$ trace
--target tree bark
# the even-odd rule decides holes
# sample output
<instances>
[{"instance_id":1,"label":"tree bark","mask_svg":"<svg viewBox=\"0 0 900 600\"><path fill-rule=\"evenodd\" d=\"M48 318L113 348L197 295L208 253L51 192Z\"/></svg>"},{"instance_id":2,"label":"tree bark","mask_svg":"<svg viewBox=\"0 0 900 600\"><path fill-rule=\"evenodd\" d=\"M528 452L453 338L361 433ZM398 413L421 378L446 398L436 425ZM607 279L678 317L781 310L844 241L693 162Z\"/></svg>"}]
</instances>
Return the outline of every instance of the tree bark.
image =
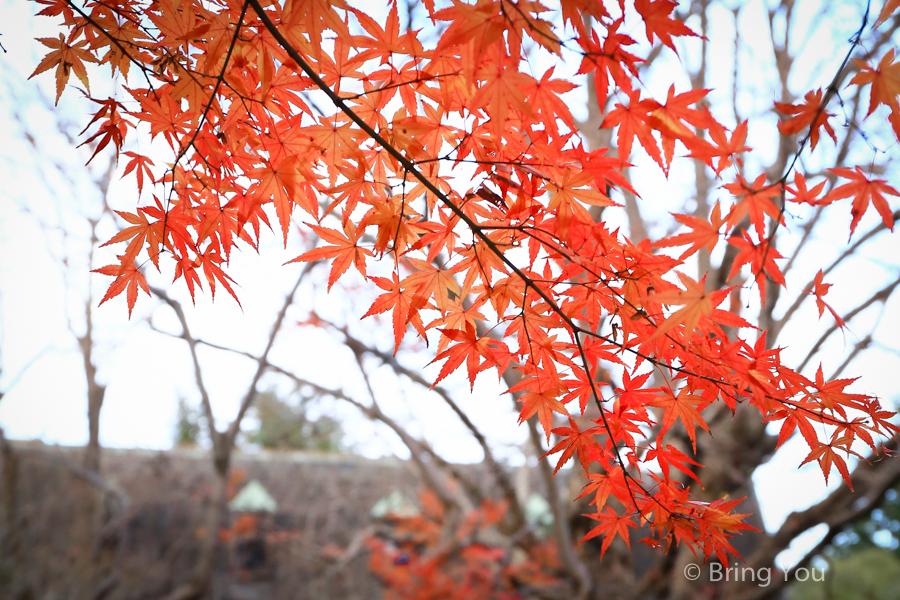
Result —
<instances>
[{"instance_id":1,"label":"tree bark","mask_svg":"<svg viewBox=\"0 0 900 600\"><path fill-rule=\"evenodd\" d=\"M214 475L213 488L210 495L199 555L190 581L174 589L164 600L198 600L206 595L211 587L213 569L215 565L215 555L220 528L227 518L227 490L232 446L220 442L214 450Z\"/></svg>"},{"instance_id":2,"label":"tree bark","mask_svg":"<svg viewBox=\"0 0 900 600\"><path fill-rule=\"evenodd\" d=\"M99 440L99 423L101 410L105 395L106 387L97 384L93 377L94 368L91 364L88 379L88 413L89 439L85 451L83 465L86 469L99 473L101 469L101 448ZM89 363L87 357L84 362Z\"/></svg>"}]
</instances>

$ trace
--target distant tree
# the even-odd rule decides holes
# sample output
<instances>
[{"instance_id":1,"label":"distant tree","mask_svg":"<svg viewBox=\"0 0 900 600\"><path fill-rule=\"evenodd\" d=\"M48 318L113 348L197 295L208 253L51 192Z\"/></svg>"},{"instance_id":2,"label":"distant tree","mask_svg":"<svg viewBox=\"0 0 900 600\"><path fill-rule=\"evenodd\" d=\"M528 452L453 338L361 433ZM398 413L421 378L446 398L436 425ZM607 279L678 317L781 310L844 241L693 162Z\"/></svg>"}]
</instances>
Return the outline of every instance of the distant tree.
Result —
<instances>
[{"instance_id":1,"label":"distant tree","mask_svg":"<svg viewBox=\"0 0 900 600\"><path fill-rule=\"evenodd\" d=\"M894 600L900 587L900 494L896 487L886 490L883 498L869 514L846 525L813 563L819 569L825 569L824 581L796 581L788 587L788 599L793 600L858 600ZM856 502L862 506L866 501L860 497Z\"/></svg>"},{"instance_id":2,"label":"distant tree","mask_svg":"<svg viewBox=\"0 0 900 600\"><path fill-rule=\"evenodd\" d=\"M900 557L882 548L868 547L854 552L848 556L831 558L828 562L823 574L823 566L820 562L816 568L818 581L813 579L812 571L808 571L809 576L804 575L805 581L797 581L788 586L788 600L896 600L900 586Z\"/></svg>"},{"instance_id":3,"label":"distant tree","mask_svg":"<svg viewBox=\"0 0 900 600\"><path fill-rule=\"evenodd\" d=\"M281 399L275 392L270 390L258 394L254 402L254 410L258 423L257 427L247 432L248 440L269 449L314 450L333 452L341 449L341 440L343 433L339 422L325 414L313 419L309 415L310 403L316 397L304 393L302 389L291 398L298 398L297 402L293 404Z\"/></svg>"},{"instance_id":4,"label":"distant tree","mask_svg":"<svg viewBox=\"0 0 900 600\"><path fill-rule=\"evenodd\" d=\"M864 550L875 548L891 552L900 560L900 491L896 488L891 488L885 493L883 501L867 516L851 523L835 536L833 543L825 551L825 555L840 558L848 557L859 553Z\"/></svg>"},{"instance_id":5,"label":"distant tree","mask_svg":"<svg viewBox=\"0 0 900 600\"><path fill-rule=\"evenodd\" d=\"M201 429L200 422L201 415L199 411L189 405L184 398L179 398L178 404L175 437L175 445L181 447L194 446L197 444Z\"/></svg>"}]
</instances>

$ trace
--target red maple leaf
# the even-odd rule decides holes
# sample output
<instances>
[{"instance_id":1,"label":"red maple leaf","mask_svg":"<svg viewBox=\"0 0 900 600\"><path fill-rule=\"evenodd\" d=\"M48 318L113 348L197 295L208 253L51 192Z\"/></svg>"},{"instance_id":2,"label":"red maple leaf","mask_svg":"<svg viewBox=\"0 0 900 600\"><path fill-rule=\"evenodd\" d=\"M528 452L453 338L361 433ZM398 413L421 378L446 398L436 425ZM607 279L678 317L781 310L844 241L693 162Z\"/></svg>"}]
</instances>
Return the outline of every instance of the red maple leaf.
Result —
<instances>
[{"instance_id":1,"label":"red maple leaf","mask_svg":"<svg viewBox=\"0 0 900 600\"><path fill-rule=\"evenodd\" d=\"M814 150L819 140L821 127L837 142L833 127L828 123L828 119L834 115L826 110L823 101L823 93L820 89L815 92L811 91L806 94L804 103L800 104L775 103L776 108L782 113L795 116L787 121L783 121L778 124L779 131L785 135L794 135L805 129L810 127L810 134L811 148Z\"/></svg>"},{"instance_id":2,"label":"red maple leaf","mask_svg":"<svg viewBox=\"0 0 900 600\"><path fill-rule=\"evenodd\" d=\"M122 263L106 266L92 271L117 278L110 285L100 304L101 305L125 291L130 319L137 297L139 288L149 295L149 288L145 277L138 268L133 260L120 255Z\"/></svg>"},{"instance_id":3,"label":"red maple leaf","mask_svg":"<svg viewBox=\"0 0 900 600\"><path fill-rule=\"evenodd\" d=\"M623 539L630 550L630 535L628 529L629 527L636 528L637 526L630 515L618 515L615 511L606 506L606 512L602 512L594 514L586 514L587 517L600 522L600 524L594 527L581 539L579 543L591 539L600 535L604 535L603 542L601 548L601 559L617 535Z\"/></svg>"},{"instance_id":4,"label":"red maple leaf","mask_svg":"<svg viewBox=\"0 0 900 600\"><path fill-rule=\"evenodd\" d=\"M364 232L364 228L357 229L354 223L348 220L344 224L343 233L336 230L311 224L309 226L325 241L336 245L321 247L308 251L286 263L315 261L330 258L334 258L328 281L328 291L337 280L353 264L361 275L366 279L366 256L373 256L373 252L358 245L359 239Z\"/></svg>"},{"instance_id":5,"label":"red maple leaf","mask_svg":"<svg viewBox=\"0 0 900 600\"><path fill-rule=\"evenodd\" d=\"M598 428L594 427L581 431L573 419L569 417L570 427L554 428L551 433L564 437L563 439L540 458L562 451L553 475L576 453L584 471L588 474L589 454L590 447L602 452L602 448L593 436L600 432Z\"/></svg>"},{"instance_id":6,"label":"red maple leaf","mask_svg":"<svg viewBox=\"0 0 900 600\"><path fill-rule=\"evenodd\" d=\"M677 8L677 3L671 0L635 0L635 8L642 17L645 27L648 40L652 43L656 35L663 43L677 53L672 40L672 36L692 36L697 37L697 35L681 21L670 17L671 13Z\"/></svg>"},{"instance_id":7,"label":"red maple leaf","mask_svg":"<svg viewBox=\"0 0 900 600\"><path fill-rule=\"evenodd\" d=\"M830 311L838 325L844 327L844 321L831 306L824 301L823 298L833 284L823 284L823 272L820 268L812 284L812 289L808 292L815 296L820 319L826 308Z\"/></svg>"},{"instance_id":8,"label":"red maple leaf","mask_svg":"<svg viewBox=\"0 0 900 600\"><path fill-rule=\"evenodd\" d=\"M840 199L853 197L851 208L852 219L850 227L851 235L871 202L881 216L883 221L888 228L893 231L894 220L893 215L885 195L900 196L899 192L882 179L870 179L858 165L854 170L843 168L829 169L829 172L851 181L834 189L829 195L831 199Z\"/></svg>"}]
</instances>

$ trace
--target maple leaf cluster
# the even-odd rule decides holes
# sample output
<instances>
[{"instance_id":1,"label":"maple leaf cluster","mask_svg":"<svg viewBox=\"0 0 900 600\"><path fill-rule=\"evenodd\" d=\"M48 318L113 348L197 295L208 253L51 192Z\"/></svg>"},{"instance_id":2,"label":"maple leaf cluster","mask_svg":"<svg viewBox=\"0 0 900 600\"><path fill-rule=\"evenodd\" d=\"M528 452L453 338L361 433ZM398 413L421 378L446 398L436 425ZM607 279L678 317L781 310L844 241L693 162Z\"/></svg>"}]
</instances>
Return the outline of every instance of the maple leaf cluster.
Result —
<instances>
[{"instance_id":1,"label":"maple leaf cluster","mask_svg":"<svg viewBox=\"0 0 900 600\"><path fill-rule=\"evenodd\" d=\"M237 299L227 269L232 250L242 244L257 250L263 230L277 227L286 245L292 222L304 221L323 243L295 260L331 262L329 289L353 271L382 290L365 316L390 314L397 349L411 326L418 336L438 338L435 361L443 363L436 382L463 369L471 385L486 371L518 370L521 380L510 389L521 404L520 420L537 417L548 442L554 433L560 441L549 451L584 472L598 524L586 537L603 536L602 550L640 524L649 530L649 545L683 544L726 563L732 535L750 528L735 509L740 499L699 502L672 469L695 479L696 462L669 442L673 428L683 429L695 450L698 430L710 431L703 412L713 404L753 406L767 423L780 423L780 444L798 429L827 478L834 465L849 483L846 460L861 443L874 449L897 430L876 398L844 391L850 380L809 379L781 362L781 351L737 335L752 324L720 307L732 288L716 289L678 270L690 256L730 244L737 250L729 278L748 271L765 303L767 285L785 285L771 231L782 225L786 201L822 205L853 197L851 232L871 204L892 228L888 197L898 192L867 169L834 169L833 175L848 181L828 192L799 173L778 181L741 176L748 122L727 128L703 105L709 89L693 89L654 100L639 81L638 42L622 30L627 19L640 19L645 37L675 50L673 38L696 34L674 16L674 1L638 0L634 3L564 0L556 12L533 0L425 2L431 26L419 31L401 28L396 2L382 23L342 0L152 0L39 0L42 15L60 17L68 35L40 41L52 49L34 72L56 72L57 101L73 71L87 88L87 64L105 65L119 81L116 98L98 100L88 135L130 158L125 169L153 201L120 216L128 225L107 243L123 248L117 262L99 271L115 278L102 302L126 291L129 312L146 283L143 267L170 265L194 296L197 288L221 286ZM635 245L598 217L620 192L634 192L622 171L640 150L668 174L674 161L698 161L722 178L731 203L717 203L708 219L677 214L687 232ZM579 73L592 80L601 109L612 102L601 127L616 129L616 151L585 148L564 95L577 86L555 76L554 66L536 74L524 56L529 47L561 60L565 52L580 56ZM834 93L809 92L802 104L777 106L789 118L778 127L785 136L807 131L814 149L823 129L834 138L827 105ZM851 83L872 89L870 111L885 103L898 124L898 67L891 49L874 68L867 61ZM147 133L167 146L172 159L165 166L126 148L128 140ZM819 276L812 291L822 313L827 286ZM590 409L596 416L586 429L573 419ZM607 367L622 373L620 386L605 375ZM661 373L664 384L649 385L650 369ZM676 259L659 249L688 246ZM385 272L369 273L377 258Z\"/></svg>"}]
</instances>

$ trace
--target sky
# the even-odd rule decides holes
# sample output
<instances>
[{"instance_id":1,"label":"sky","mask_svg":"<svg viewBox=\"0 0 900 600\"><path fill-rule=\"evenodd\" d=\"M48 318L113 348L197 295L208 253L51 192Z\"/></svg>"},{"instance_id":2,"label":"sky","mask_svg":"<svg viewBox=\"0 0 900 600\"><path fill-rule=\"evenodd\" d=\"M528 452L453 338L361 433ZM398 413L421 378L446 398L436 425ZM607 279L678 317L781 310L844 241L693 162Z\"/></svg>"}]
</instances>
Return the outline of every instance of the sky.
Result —
<instances>
[{"instance_id":1,"label":"sky","mask_svg":"<svg viewBox=\"0 0 900 600\"><path fill-rule=\"evenodd\" d=\"M75 148L58 129L77 134L90 103L70 87L54 110L52 75L27 80L45 48L33 39L56 35L52 20L32 18L32 4L0 0L0 41L7 50L0 58L0 176L5 184L0 196L0 368L0 425L11 439L40 439L50 444L81 445L88 439L84 371L72 331L83 332L85 299L92 294L99 379L108 386L101 419L101 444L108 447L166 449L172 446L179 398L196 407L199 401L186 343L164 333L179 334L179 326L171 311L154 299L142 297L129 321L123 297L96 308L109 280L88 271L114 261L114 249L100 248L88 265L89 219L97 217L102 198L97 185L109 161L102 155L86 168L89 151ZM303 252L305 242L296 234L283 249L277 235L267 236L258 254L246 251L235 254L230 272L239 283L240 307L220 288L213 302L208 293L198 293L195 307L181 284L171 285L166 275L147 272L151 284L168 289L185 307L194 337L253 353L261 352L276 312L303 267L282 264ZM273 362L315 383L369 401L351 353L324 330L301 325L312 312L346 326L356 335L386 350L392 348L388 323L359 319L375 296L358 278L326 295L321 284L326 270L314 271L302 285L273 353ZM736 53L743 76L733 82L734 28L729 10L711 11L710 71L726 93L737 89L736 113L755 122L748 143L758 156L745 166L748 173L771 159L775 117L767 112L777 92L764 76L773 59L762 2L746 2L737 26L743 40ZM862 313L846 333L833 335L805 371L811 377L820 359L827 375L837 369L852 346L874 328L875 343L846 369L842 377L862 377L852 390L894 402L900 351L891 334L900 330L900 301L895 296L885 305ZM480 462L482 451L456 418L434 395L398 379L388 368L373 368L372 382L381 407L448 460ZM799 2L793 26L797 56L791 87L795 92L827 85L846 49L846 40L859 23L860 2L833 3L825 13L816 1ZM767 530L777 528L789 512L814 504L838 484L836 473L827 486L817 466L797 467L808 451L795 437L753 475ZM488 431L498 457L521 465L526 431L517 425L512 403L496 380L480 378L471 394L462 375L445 383L479 427ZM853 308L899 272L896 239L882 234L826 280L834 285L827 299L840 313ZM670 179L640 161L641 209L653 238L672 231L671 213L690 205L691 178L674 169ZM231 353L202 347L200 357L220 427L233 417L256 365ZM409 455L398 438L345 403L324 399L313 409L342 419L347 448L366 456ZM796 293L846 246L850 209L831 210L788 276L788 289ZM785 364L798 364L830 321L827 313L820 321L810 301L781 333ZM674 65L696 65L696 42L679 44L682 59L666 53L648 71L644 84L662 100ZM133 210L137 193L133 177L113 182L108 200L115 210ZM428 364L434 352L421 344L400 357L433 381L439 368ZM788 565L822 533L812 532L781 558ZM107 216L101 219L99 238L109 239L120 225ZM269 375L262 384L289 394L290 385ZM807 213L788 214L788 228L798 230ZM576 118L583 117L583 97L574 96L571 105ZM824 165L835 152L826 139L819 155ZM878 223L871 213L860 223L857 235ZM99 76L90 91L97 97L106 92ZM610 210L609 219L627 228L625 217ZM714 90L709 99L719 108L722 93ZM755 289L743 295L752 306ZM776 33L785 26L775 18Z\"/></svg>"}]
</instances>

